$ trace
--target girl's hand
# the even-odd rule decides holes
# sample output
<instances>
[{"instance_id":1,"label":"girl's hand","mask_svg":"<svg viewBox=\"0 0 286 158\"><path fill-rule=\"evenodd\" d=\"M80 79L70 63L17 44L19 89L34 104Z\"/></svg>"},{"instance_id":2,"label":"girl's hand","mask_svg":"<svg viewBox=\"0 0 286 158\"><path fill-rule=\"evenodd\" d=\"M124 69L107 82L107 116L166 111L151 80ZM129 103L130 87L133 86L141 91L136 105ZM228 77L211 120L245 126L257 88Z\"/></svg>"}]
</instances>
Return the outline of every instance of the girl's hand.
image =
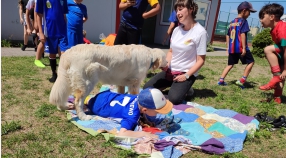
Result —
<instances>
[{"instance_id":1,"label":"girl's hand","mask_svg":"<svg viewBox=\"0 0 286 158\"><path fill-rule=\"evenodd\" d=\"M187 80L185 75L183 74L181 75L176 76L173 80L179 82L183 82Z\"/></svg>"}]
</instances>

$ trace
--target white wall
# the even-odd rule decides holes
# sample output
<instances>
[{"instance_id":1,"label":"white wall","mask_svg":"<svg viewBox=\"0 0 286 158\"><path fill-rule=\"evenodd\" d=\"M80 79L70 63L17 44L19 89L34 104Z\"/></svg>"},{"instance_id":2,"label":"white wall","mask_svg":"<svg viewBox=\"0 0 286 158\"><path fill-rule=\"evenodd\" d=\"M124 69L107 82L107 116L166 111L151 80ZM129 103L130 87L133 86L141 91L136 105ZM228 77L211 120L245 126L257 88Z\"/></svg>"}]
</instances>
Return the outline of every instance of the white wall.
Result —
<instances>
[{"instance_id":1,"label":"white wall","mask_svg":"<svg viewBox=\"0 0 286 158\"><path fill-rule=\"evenodd\" d=\"M218 0L212 0L211 3L209 15L206 29L209 36L208 41L209 42L211 41L212 37L213 28L215 27L214 22L215 24L215 18L217 10L218 5ZM156 31L154 42L158 44L161 44L165 36L168 29L169 25L160 25L160 14L157 15L156 24L156 28L155 33ZM161 5L162 4L162 0L160 0Z\"/></svg>"},{"instance_id":2,"label":"white wall","mask_svg":"<svg viewBox=\"0 0 286 158\"><path fill-rule=\"evenodd\" d=\"M104 33L106 36L111 33L115 33L116 23L115 25L116 19L116 0L84 0L83 2L87 7L88 14L89 18L88 21L84 24L84 28L87 32L87 38L93 42L99 42L99 33ZM1 0L1 39L19 40L23 40L23 26L19 23L18 4L18 0Z\"/></svg>"}]
</instances>

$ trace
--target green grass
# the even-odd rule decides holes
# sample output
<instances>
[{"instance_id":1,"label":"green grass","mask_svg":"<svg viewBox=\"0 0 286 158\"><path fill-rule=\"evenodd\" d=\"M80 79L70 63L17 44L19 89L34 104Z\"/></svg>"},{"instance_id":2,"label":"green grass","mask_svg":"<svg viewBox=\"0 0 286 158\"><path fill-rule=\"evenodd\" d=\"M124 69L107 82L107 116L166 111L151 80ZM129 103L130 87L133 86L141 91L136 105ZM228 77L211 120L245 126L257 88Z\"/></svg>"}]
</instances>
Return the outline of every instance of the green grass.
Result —
<instances>
[{"instance_id":1,"label":"green grass","mask_svg":"<svg viewBox=\"0 0 286 158\"><path fill-rule=\"evenodd\" d=\"M2 145L1 156L6 158L27 157L125 157L138 157L131 151L114 148L110 142L106 142L103 136L94 137L80 129L67 120L65 112L58 111L54 105L49 104L48 99L52 85L47 79L51 74L50 66L43 69L35 67L33 63L34 57L2 57L1 72L1 80L2 84L1 95L1 115L2 120L1 129L1 141ZM227 57L207 57L206 62L200 71L200 75L194 84L195 96L188 101L219 108L231 109L244 114L252 116L259 112L268 112L271 116L276 117L286 114L286 99L284 95L282 99L283 104L279 105L272 103L259 103L262 98L272 95L273 91L265 92L261 92L257 87L268 82L271 77L270 69L267 60L256 58L256 62L248 79L248 83L246 88L242 90L233 83L242 76L244 66L240 64L236 65L230 72L225 80L229 86L217 86L217 82L227 62ZM221 155L210 155L197 151L192 151L181 157L210 157L214 158L219 157L231 158L258 157L286 157L286 138L284 129L278 129L272 132L272 127L268 124L263 123L258 131L255 132L254 137L248 136L244 144L244 149L240 152L232 154L228 153ZM101 85L100 83L95 87L95 91L99 89ZM43 63L48 63L48 59L44 59ZM148 81L148 78L143 81ZM286 94L284 89L283 94Z\"/></svg>"}]
</instances>

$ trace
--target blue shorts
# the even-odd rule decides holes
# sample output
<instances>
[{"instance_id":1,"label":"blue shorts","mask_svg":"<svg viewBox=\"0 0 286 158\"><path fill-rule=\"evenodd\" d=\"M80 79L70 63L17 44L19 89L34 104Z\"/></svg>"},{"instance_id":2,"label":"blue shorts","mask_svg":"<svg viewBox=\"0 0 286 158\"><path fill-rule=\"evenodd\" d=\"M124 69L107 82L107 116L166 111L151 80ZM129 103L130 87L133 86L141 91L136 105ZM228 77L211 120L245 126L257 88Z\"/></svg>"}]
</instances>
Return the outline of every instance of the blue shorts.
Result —
<instances>
[{"instance_id":1,"label":"blue shorts","mask_svg":"<svg viewBox=\"0 0 286 158\"><path fill-rule=\"evenodd\" d=\"M78 32L70 31L68 30L67 36L68 40L69 47L70 47L74 46L78 44L81 44L85 43L83 41L83 31Z\"/></svg>"},{"instance_id":2,"label":"blue shorts","mask_svg":"<svg viewBox=\"0 0 286 158\"><path fill-rule=\"evenodd\" d=\"M58 47L61 49L59 50L63 52L69 49L69 48L66 37L58 38L60 37L47 37L46 39L45 48L45 52L47 52L51 54L57 54L58 52Z\"/></svg>"},{"instance_id":3,"label":"blue shorts","mask_svg":"<svg viewBox=\"0 0 286 158\"><path fill-rule=\"evenodd\" d=\"M228 65L233 65L238 64L239 59L242 63L243 64L249 64L255 61L254 60L254 59L250 51L246 51L245 57L244 55L242 58L240 53L229 54L228 59Z\"/></svg>"}]
</instances>

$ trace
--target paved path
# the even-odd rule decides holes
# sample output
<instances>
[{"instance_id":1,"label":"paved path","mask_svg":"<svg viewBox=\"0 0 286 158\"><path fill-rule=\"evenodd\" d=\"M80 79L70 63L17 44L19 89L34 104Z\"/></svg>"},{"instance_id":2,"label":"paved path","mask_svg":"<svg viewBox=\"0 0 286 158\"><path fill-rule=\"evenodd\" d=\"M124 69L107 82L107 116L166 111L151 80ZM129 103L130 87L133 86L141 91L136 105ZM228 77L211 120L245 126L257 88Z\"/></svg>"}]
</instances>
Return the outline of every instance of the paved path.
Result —
<instances>
[{"instance_id":1,"label":"paved path","mask_svg":"<svg viewBox=\"0 0 286 158\"><path fill-rule=\"evenodd\" d=\"M35 56L35 53L34 48L26 48L25 52L24 50L23 52L20 47L18 48L13 48L1 47L1 57L6 56ZM225 49L223 48L215 47L215 51L213 52L207 52L207 56L226 56ZM168 52L168 49L164 48L160 48L165 52Z\"/></svg>"}]
</instances>

